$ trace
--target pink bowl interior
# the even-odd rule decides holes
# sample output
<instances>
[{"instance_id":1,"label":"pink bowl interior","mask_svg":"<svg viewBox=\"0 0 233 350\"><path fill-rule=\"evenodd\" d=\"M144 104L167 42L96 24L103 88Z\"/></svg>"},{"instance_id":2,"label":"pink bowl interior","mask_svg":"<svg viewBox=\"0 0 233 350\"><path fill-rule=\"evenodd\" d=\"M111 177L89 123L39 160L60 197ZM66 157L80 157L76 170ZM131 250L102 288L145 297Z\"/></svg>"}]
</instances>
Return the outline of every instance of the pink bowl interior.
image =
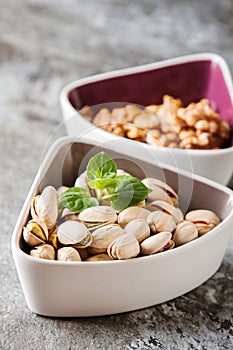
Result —
<instances>
[{"instance_id":1,"label":"pink bowl interior","mask_svg":"<svg viewBox=\"0 0 233 350\"><path fill-rule=\"evenodd\" d=\"M227 121L233 128L233 102L227 85L220 65L214 61L208 59L206 60L200 60L153 69L148 71L135 73L111 78L105 78L99 81L87 83L71 90L68 96L69 101L74 108L78 109L85 105L93 106L98 104L119 102L128 103L133 103L141 105L160 104L165 93L178 98L181 98L185 105L193 101L196 102L204 97L210 100L212 107L218 111L223 119Z\"/></svg>"}]
</instances>

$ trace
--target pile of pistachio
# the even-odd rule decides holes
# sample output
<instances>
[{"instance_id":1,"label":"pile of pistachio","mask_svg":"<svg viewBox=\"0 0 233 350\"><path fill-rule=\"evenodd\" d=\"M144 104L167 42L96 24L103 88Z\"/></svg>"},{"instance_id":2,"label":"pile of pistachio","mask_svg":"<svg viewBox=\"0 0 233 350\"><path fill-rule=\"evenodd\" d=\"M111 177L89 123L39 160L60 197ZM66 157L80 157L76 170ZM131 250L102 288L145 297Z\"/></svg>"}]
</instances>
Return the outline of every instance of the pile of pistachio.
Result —
<instances>
[{"instance_id":1,"label":"pile of pistachio","mask_svg":"<svg viewBox=\"0 0 233 350\"><path fill-rule=\"evenodd\" d=\"M39 258L63 261L102 261L126 259L159 253L187 243L205 234L219 224L220 220L214 212L204 209L188 211L185 216L178 206L178 195L169 185L155 178L146 178L141 181L122 170L118 169L114 160L102 151L91 158L84 173L77 178L74 187L69 188L64 186L57 189L51 186L44 187L42 193L33 198L31 205L31 218L23 229L23 238L30 251L31 256Z\"/></svg>"}]
</instances>

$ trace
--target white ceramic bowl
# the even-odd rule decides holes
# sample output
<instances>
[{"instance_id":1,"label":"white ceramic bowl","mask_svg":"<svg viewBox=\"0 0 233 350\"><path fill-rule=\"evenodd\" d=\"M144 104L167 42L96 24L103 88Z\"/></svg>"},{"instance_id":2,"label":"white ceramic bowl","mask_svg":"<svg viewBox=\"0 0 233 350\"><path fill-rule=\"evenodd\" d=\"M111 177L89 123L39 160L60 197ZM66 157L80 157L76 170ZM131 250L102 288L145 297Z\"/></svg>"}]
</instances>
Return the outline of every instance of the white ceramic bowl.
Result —
<instances>
[{"instance_id":1,"label":"white ceramic bowl","mask_svg":"<svg viewBox=\"0 0 233 350\"><path fill-rule=\"evenodd\" d=\"M47 185L58 187L62 184L72 186L79 172L83 171L90 157L101 149L90 142L83 142L69 137L65 137L54 144L42 164L28 195L15 227L11 243L13 255L21 284L29 309L38 314L57 317L78 316L92 316L118 313L142 308L161 303L179 296L197 287L213 275L220 266L232 230L233 216L233 196L231 190L221 185L198 176L193 176L183 171L179 173L171 167L163 166L162 168L130 156L126 156L112 151L107 144L102 149L113 157L120 167L141 178L145 176L153 176L161 179L171 185L179 194L180 207L185 211L189 205L190 209L203 208L213 210L218 214L222 221L218 226L205 235L183 246L155 255L122 261L92 262L62 262L39 259L32 257L26 253L22 237L22 229L28 219L31 199Z\"/></svg>"},{"instance_id":2,"label":"white ceramic bowl","mask_svg":"<svg viewBox=\"0 0 233 350\"><path fill-rule=\"evenodd\" d=\"M77 136L82 136L87 140L94 139L98 142L110 140L113 147L117 139L121 138L96 127L76 111L85 105L95 106L96 110L105 105L111 108L128 103L133 103L145 106L154 103L161 103L163 94L169 94L176 97L180 97L186 104L192 101L197 101L203 98L208 98L212 104L226 121L233 127L233 92L232 81L229 69L224 59L216 54L208 53L204 54L196 54L167 60L142 66L135 67L97 75L75 81L65 86L60 95L60 102L68 135ZM158 161L201 175L223 184L227 184L231 177L233 169L233 147L217 150L188 150L157 147L146 144L142 145L147 149L154 153ZM135 141L125 139L122 151L134 154ZM141 154L136 154L139 158L143 159Z\"/></svg>"}]
</instances>

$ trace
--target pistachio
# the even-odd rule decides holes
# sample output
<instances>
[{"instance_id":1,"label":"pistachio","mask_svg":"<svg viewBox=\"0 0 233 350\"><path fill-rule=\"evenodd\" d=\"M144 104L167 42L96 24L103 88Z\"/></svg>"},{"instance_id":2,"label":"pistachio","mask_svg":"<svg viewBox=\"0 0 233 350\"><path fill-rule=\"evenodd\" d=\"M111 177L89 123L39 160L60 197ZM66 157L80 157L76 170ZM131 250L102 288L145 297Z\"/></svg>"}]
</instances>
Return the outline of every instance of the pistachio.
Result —
<instances>
[{"instance_id":1,"label":"pistachio","mask_svg":"<svg viewBox=\"0 0 233 350\"><path fill-rule=\"evenodd\" d=\"M146 202L147 201L144 200L140 201L140 202L135 205L139 207L145 208L146 204Z\"/></svg>"},{"instance_id":2,"label":"pistachio","mask_svg":"<svg viewBox=\"0 0 233 350\"><path fill-rule=\"evenodd\" d=\"M53 227L55 228L49 232L48 243L54 247L56 250L58 247L58 243L57 232L58 228L57 227Z\"/></svg>"},{"instance_id":3,"label":"pistachio","mask_svg":"<svg viewBox=\"0 0 233 350\"><path fill-rule=\"evenodd\" d=\"M96 230L107 225L108 225L112 224L111 220L110 222L101 223L95 222L97 223L85 223L83 222L89 231L89 232L93 233Z\"/></svg>"},{"instance_id":4,"label":"pistachio","mask_svg":"<svg viewBox=\"0 0 233 350\"><path fill-rule=\"evenodd\" d=\"M120 169L117 169L117 176L122 176L123 175L128 176L132 176L132 175L124 170Z\"/></svg>"},{"instance_id":5,"label":"pistachio","mask_svg":"<svg viewBox=\"0 0 233 350\"><path fill-rule=\"evenodd\" d=\"M170 186L163 182L157 179L153 178L146 178L142 180L143 184L152 190L148 195L148 199L151 201L160 200L164 201L172 205L176 204L178 200L178 196L177 194Z\"/></svg>"},{"instance_id":6,"label":"pistachio","mask_svg":"<svg viewBox=\"0 0 233 350\"><path fill-rule=\"evenodd\" d=\"M139 243L143 242L142 241L150 236L150 228L146 221L143 219L135 219L127 224L124 229L125 229L125 233L127 234L129 233L135 236Z\"/></svg>"},{"instance_id":7,"label":"pistachio","mask_svg":"<svg viewBox=\"0 0 233 350\"><path fill-rule=\"evenodd\" d=\"M81 261L81 258L78 252L75 248L71 247L63 247L59 249L58 248L57 255L57 260L62 261Z\"/></svg>"},{"instance_id":8,"label":"pistachio","mask_svg":"<svg viewBox=\"0 0 233 350\"><path fill-rule=\"evenodd\" d=\"M70 245L74 246L78 248L84 248L90 245L92 241L92 237L90 232L88 230L84 224L74 221L67 221L63 223L58 227L58 229L57 234L59 242L63 244L64 245Z\"/></svg>"},{"instance_id":9,"label":"pistachio","mask_svg":"<svg viewBox=\"0 0 233 350\"><path fill-rule=\"evenodd\" d=\"M212 229L219 224L220 220L218 216L212 211L208 210L201 209L197 210L190 211L186 214L185 219L195 224L198 230L199 237L200 236L201 236L208 232Z\"/></svg>"},{"instance_id":10,"label":"pistachio","mask_svg":"<svg viewBox=\"0 0 233 350\"><path fill-rule=\"evenodd\" d=\"M31 217L37 219L38 217L37 212L36 214L35 208L36 204L40 197L40 195L38 195L34 197L33 198L31 202L31 206L30 209Z\"/></svg>"},{"instance_id":11,"label":"pistachio","mask_svg":"<svg viewBox=\"0 0 233 350\"><path fill-rule=\"evenodd\" d=\"M164 231L149 237L150 238L145 239L141 244L141 251L142 255L149 255L157 253L163 251L163 250L170 241L172 237L172 234L169 232Z\"/></svg>"},{"instance_id":12,"label":"pistachio","mask_svg":"<svg viewBox=\"0 0 233 350\"><path fill-rule=\"evenodd\" d=\"M133 220L140 218L141 219L146 219L150 213L150 211L145 209L141 207L136 206L132 206L125 209L118 215L118 222L121 226L125 226L126 225Z\"/></svg>"},{"instance_id":13,"label":"pistachio","mask_svg":"<svg viewBox=\"0 0 233 350\"><path fill-rule=\"evenodd\" d=\"M63 193L70 188L66 186L60 186L57 190L57 194L58 196Z\"/></svg>"},{"instance_id":14,"label":"pistachio","mask_svg":"<svg viewBox=\"0 0 233 350\"><path fill-rule=\"evenodd\" d=\"M54 260L55 258L55 251L53 247L51 245L47 244L42 244L40 245L35 247L30 251L30 255L34 257L39 258L51 260Z\"/></svg>"},{"instance_id":15,"label":"pistachio","mask_svg":"<svg viewBox=\"0 0 233 350\"><path fill-rule=\"evenodd\" d=\"M91 262L94 261L94 262L99 261L109 261L113 260L109 257L109 255L105 253L100 253L102 254L98 254L88 257L85 261Z\"/></svg>"},{"instance_id":16,"label":"pistachio","mask_svg":"<svg viewBox=\"0 0 233 350\"><path fill-rule=\"evenodd\" d=\"M182 211L178 208L173 206L173 205L167 203L167 202L159 200L157 200L152 202L147 205L146 209L153 211L161 211L166 213L167 214L171 215L174 219L177 224L183 220L183 215Z\"/></svg>"},{"instance_id":17,"label":"pistachio","mask_svg":"<svg viewBox=\"0 0 233 350\"><path fill-rule=\"evenodd\" d=\"M45 187L41 194L41 195L35 197L32 202L31 207L31 212L32 218L37 218L44 221L48 229L52 228L55 224L58 216L58 205L57 192L54 187L50 186L46 186L48 187Z\"/></svg>"},{"instance_id":18,"label":"pistachio","mask_svg":"<svg viewBox=\"0 0 233 350\"><path fill-rule=\"evenodd\" d=\"M109 245L110 244L117 238L125 233L124 229L122 228L118 225L114 224L109 224L111 225L106 225L95 230L92 234L93 239L91 244L88 249L89 253L91 254L95 254L107 252L107 249Z\"/></svg>"},{"instance_id":19,"label":"pistachio","mask_svg":"<svg viewBox=\"0 0 233 350\"><path fill-rule=\"evenodd\" d=\"M73 212L69 209L68 208L64 208L62 211L60 218L61 219L59 220L63 222L69 220L75 221L79 221L79 216L78 214Z\"/></svg>"},{"instance_id":20,"label":"pistachio","mask_svg":"<svg viewBox=\"0 0 233 350\"><path fill-rule=\"evenodd\" d=\"M161 251L170 250L174 248L175 244L174 240L170 239L172 240L168 240L170 241L163 247Z\"/></svg>"},{"instance_id":21,"label":"pistachio","mask_svg":"<svg viewBox=\"0 0 233 350\"><path fill-rule=\"evenodd\" d=\"M172 216L166 213L159 211L153 211L155 212L151 212L149 216L147 218L147 222L150 227L150 228L154 233L159 232L165 231L172 232L176 227L176 223Z\"/></svg>"},{"instance_id":22,"label":"pistachio","mask_svg":"<svg viewBox=\"0 0 233 350\"><path fill-rule=\"evenodd\" d=\"M197 238L198 236L198 230L195 224L194 224L190 221L182 221L184 222L179 223L176 228L173 235L173 239L174 241L177 246L182 245L191 241Z\"/></svg>"},{"instance_id":23,"label":"pistachio","mask_svg":"<svg viewBox=\"0 0 233 350\"><path fill-rule=\"evenodd\" d=\"M38 219L31 219L27 224L25 228L24 226L23 233L23 237L25 241L28 245L33 247L41 244L48 240L48 231L47 227L44 222Z\"/></svg>"},{"instance_id":24,"label":"pistachio","mask_svg":"<svg viewBox=\"0 0 233 350\"><path fill-rule=\"evenodd\" d=\"M88 180L87 173L85 170L83 173L79 175L79 176L76 180L74 186L75 187L83 188L84 189L89 192Z\"/></svg>"},{"instance_id":25,"label":"pistachio","mask_svg":"<svg viewBox=\"0 0 233 350\"><path fill-rule=\"evenodd\" d=\"M115 210L112 207L108 206L93 206L95 207L90 207L82 211L79 215L79 219L84 222L87 223L94 223L92 224L101 223L106 223L106 222L110 223L114 223L117 219L117 214Z\"/></svg>"},{"instance_id":26,"label":"pistachio","mask_svg":"<svg viewBox=\"0 0 233 350\"><path fill-rule=\"evenodd\" d=\"M110 258L115 259L119 259L119 260L132 258L137 256L138 255L140 251L140 247L138 242L134 235L130 234L125 234L121 236L120 236L109 245L107 251Z\"/></svg>"}]
</instances>

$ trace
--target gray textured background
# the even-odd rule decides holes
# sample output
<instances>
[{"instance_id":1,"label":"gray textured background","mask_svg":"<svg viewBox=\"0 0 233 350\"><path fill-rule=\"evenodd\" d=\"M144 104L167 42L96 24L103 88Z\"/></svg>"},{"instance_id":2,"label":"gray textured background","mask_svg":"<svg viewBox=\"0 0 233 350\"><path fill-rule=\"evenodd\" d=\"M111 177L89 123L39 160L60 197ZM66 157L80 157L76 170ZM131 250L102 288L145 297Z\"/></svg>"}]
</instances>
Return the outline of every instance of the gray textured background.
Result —
<instances>
[{"instance_id":1,"label":"gray textured background","mask_svg":"<svg viewBox=\"0 0 233 350\"><path fill-rule=\"evenodd\" d=\"M229 0L185 1L153 0L135 1L123 0L107 1L43 0L39 1L25 0L0 0L0 179L1 217L0 254L0 349L49 349L209 349L231 349L233 340L232 319L233 306L232 265L232 243L228 248L220 269L209 281L195 290L177 299L158 306L134 312L107 317L75 319L49 319L32 314L27 308L15 269L10 249L10 238L16 220L30 186L40 164L42 153L52 133L54 138L65 134L59 105L59 92L66 83L77 78L104 71L152 62L162 59L191 53L208 51L221 54L227 61L233 73L233 2Z\"/></svg>"}]
</instances>

